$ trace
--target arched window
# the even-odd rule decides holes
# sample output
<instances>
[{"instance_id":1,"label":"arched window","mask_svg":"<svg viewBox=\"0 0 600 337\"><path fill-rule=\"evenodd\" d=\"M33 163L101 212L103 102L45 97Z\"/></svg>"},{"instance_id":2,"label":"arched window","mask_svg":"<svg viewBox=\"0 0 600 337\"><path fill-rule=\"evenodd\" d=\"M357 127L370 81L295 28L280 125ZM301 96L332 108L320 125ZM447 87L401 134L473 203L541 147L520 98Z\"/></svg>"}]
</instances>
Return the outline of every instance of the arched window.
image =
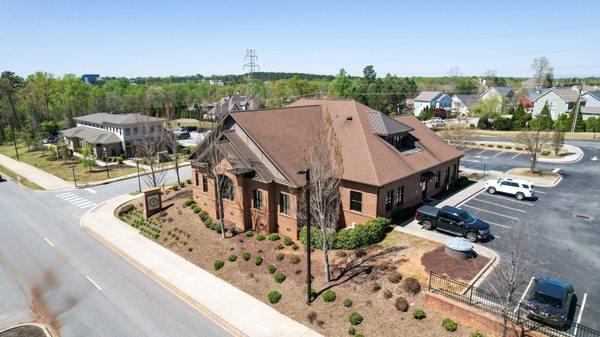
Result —
<instances>
[{"instance_id":1,"label":"arched window","mask_svg":"<svg viewBox=\"0 0 600 337\"><path fill-rule=\"evenodd\" d=\"M223 198L223 199L227 199L233 201L234 199L234 188L232 180L228 177L224 175L219 175L219 179L221 183L221 194Z\"/></svg>"}]
</instances>

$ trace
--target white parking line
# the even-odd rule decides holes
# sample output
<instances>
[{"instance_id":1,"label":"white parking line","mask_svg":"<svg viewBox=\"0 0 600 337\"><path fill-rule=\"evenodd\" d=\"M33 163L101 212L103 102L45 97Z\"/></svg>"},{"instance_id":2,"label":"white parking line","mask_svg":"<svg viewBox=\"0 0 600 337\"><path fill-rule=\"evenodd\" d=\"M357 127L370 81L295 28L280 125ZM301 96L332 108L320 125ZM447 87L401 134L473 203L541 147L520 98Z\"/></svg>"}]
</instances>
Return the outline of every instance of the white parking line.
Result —
<instances>
[{"instance_id":1,"label":"white parking line","mask_svg":"<svg viewBox=\"0 0 600 337\"><path fill-rule=\"evenodd\" d=\"M102 291L102 288L88 276L87 275L85 276L98 290Z\"/></svg>"},{"instance_id":2,"label":"white parking line","mask_svg":"<svg viewBox=\"0 0 600 337\"><path fill-rule=\"evenodd\" d=\"M479 208L467 205L460 206L462 207L466 207L481 211L497 215L508 218L519 221L518 220L520 219L513 217L509 216L494 212Z\"/></svg>"},{"instance_id":3,"label":"white parking line","mask_svg":"<svg viewBox=\"0 0 600 337\"><path fill-rule=\"evenodd\" d=\"M548 192L543 192L536 190L535 189L534 194L540 193L538 194L545 194Z\"/></svg>"},{"instance_id":4,"label":"white parking line","mask_svg":"<svg viewBox=\"0 0 600 337\"><path fill-rule=\"evenodd\" d=\"M492 156L495 157L505 152L503 151L502 151L494 155Z\"/></svg>"},{"instance_id":5,"label":"white parking line","mask_svg":"<svg viewBox=\"0 0 600 337\"><path fill-rule=\"evenodd\" d=\"M516 155L512 156L512 160L513 159L520 155L522 153L517 153Z\"/></svg>"},{"instance_id":6,"label":"white parking line","mask_svg":"<svg viewBox=\"0 0 600 337\"><path fill-rule=\"evenodd\" d=\"M56 247L55 246L50 240L45 237L43 237L46 242L52 247Z\"/></svg>"},{"instance_id":7,"label":"white parking line","mask_svg":"<svg viewBox=\"0 0 600 337\"><path fill-rule=\"evenodd\" d=\"M511 227L509 226L498 224L490 221L484 220L485 221L490 224L493 225L509 229L511 229Z\"/></svg>"},{"instance_id":8,"label":"white parking line","mask_svg":"<svg viewBox=\"0 0 600 337\"><path fill-rule=\"evenodd\" d=\"M528 292L534 280L534 277L531 277L531 279L525 290L525 291L518 302L517 306L514 311L514 313L516 313L520 306L524 298Z\"/></svg>"},{"instance_id":9,"label":"white parking line","mask_svg":"<svg viewBox=\"0 0 600 337\"><path fill-rule=\"evenodd\" d=\"M577 324L574 330L574 336L577 336L577 328L580 323L582 318L582 314L585 307L587 297L587 293L584 293L582 304L579 311L577 322L576 322Z\"/></svg>"},{"instance_id":10,"label":"white parking line","mask_svg":"<svg viewBox=\"0 0 600 337\"><path fill-rule=\"evenodd\" d=\"M525 205L532 207L536 205L535 204L527 202L521 201L515 200L517 199L508 198L490 194L483 194L483 193L479 195L479 196L483 195L496 198L501 200L508 201L520 204Z\"/></svg>"},{"instance_id":11,"label":"white parking line","mask_svg":"<svg viewBox=\"0 0 600 337\"><path fill-rule=\"evenodd\" d=\"M86 191L91 192L89 193L95 194L98 192L96 191L91 188L86 188Z\"/></svg>"},{"instance_id":12,"label":"white parking line","mask_svg":"<svg viewBox=\"0 0 600 337\"><path fill-rule=\"evenodd\" d=\"M476 156L478 156L487 151L487 149L485 149L476 154Z\"/></svg>"},{"instance_id":13,"label":"white parking line","mask_svg":"<svg viewBox=\"0 0 600 337\"><path fill-rule=\"evenodd\" d=\"M482 202L489 204L500 207L506 208L512 210L519 211L517 212L527 213L526 211L510 207L497 204L487 201L486 201L479 199L475 198L471 200Z\"/></svg>"}]
</instances>

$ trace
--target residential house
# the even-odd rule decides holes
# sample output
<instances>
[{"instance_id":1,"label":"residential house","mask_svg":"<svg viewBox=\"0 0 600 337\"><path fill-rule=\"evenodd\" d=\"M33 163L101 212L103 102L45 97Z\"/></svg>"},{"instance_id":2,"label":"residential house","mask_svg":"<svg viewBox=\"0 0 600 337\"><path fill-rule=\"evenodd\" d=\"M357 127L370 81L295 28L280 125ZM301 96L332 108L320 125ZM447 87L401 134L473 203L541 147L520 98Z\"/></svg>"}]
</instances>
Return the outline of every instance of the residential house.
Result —
<instances>
[{"instance_id":1,"label":"residential house","mask_svg":"<svg viewBox=\"0 0 600 337\"><path fill-rule=\"evenodd\" d=\"M123 114L101 113L96 113L88 115L74 118L76 127L60 131L65 139L68 149L72 152L77 152L86 145L91 145L93 154L97 159L106 156L116 156L120 155L129 156L133 155L135 142L147 137L155 137L161 135L164 131L163 127L164 119L138 114Z\"/></svg>"},{"instance_id":2,"label":"residential house","mask_svg":"<svg viewBox=\"0 0 600 337\"><path fill-rule=\"evenodd\" d=\"M586 104L581 109L583 119L586 120L592 117L600 117L600 90L596 90L592 91L588 91L582 94L582 99L586 101Z\"/></svg>"},{"instance_id":3,"label":"residential house","mask_svg":"<svg viewBox=\"0 0 600 337\"><path fill-rule=\"evenodd\" d=\"M221 98L218 103L217 101L207 113L206 116L212 120L221 119L230 112L239 111L251 110L256 108L255 106L254 99L251 98L245 95L241 95L239 92L231 96Z\"/></svg>"},{"instance_id":4,"label":"residential house","mask_svg":"<svg viewBox=\"0 0 600 337\"><path fill-rule=\"evenodd\" d=\"M477 94L460 94L458 95L453 95L452 100L452 112L460 116L465 116L469 114L471 106L480 100L481 96Z\"/></svg>"},{"instance_id":5,"label":"residential house","mask_svg":"<svg viewBox=\"0 0 600 337\"><path fill-rule=\"evenodd\" d=\"M548 89L542 88L528 88L523 90L519 98L519 103L523 104L525 111L531 114L533 111L535 100L540 96L545 93Z\"/></svg>"},{"instance_id":6,"label":"residential house","mask_svg":"<svg viewBox=\"0 0 600 337\"><path fill-rule=\"evenodd\" d=\"M492 86L482 93L481 98L483 100L489 99L493 97L499 97L504 100L505 98L510 101L514 96L515 92L513 88L508 87Z\"/></svg>"},{"instance_id":7,"label":"residential house","mask_svg":"<svg viewBox=\"0 0 600 337\"><path fill-rule=\"evenodd\" d=\"M422 91L418 96L414 98L414 112L415 116L419 116L424 109L427 108L443 109L449 111L452 106L452 99L448 95L441 92L433 91Z\"/></svg>"},{"instance_id":8,"label":"residential house","mask_svg":"<svg viewBox=\"0 0 600 337\"><path fill-rule=\"evenodd\" d=\"M554 88L551 88L542 94L535 100L533 110L533 116L537 116L546 104L549 107L551 116L553 120L556 120L560 114L568 113L573 110L579 97L579 92L569 87L558 87ZM582 98L580 105L581 107L585 106L586 101Z\"/></svg>"},{"instance_id":9,"label":"residential house","mask_svg":"<svg viewBox=\"0 0 600 337\"><path fill-rule=\"evenodd\" d=\"M89 84L94 84L100 79L100 75L98 74L85 74L81 76L81 80L86 83Z\"/></svg>"},{"instance_id":10,"label":"residential house","mask_svg":"<svg viewBox=\"0 0 600 337\"><path fill-rule=\"evenodd\" d=\"M229 113L223 120L218 147L223 155L220 165L224 183L221 190L224 197L225 222L239 231L252 229L279 233L296 239L298 235L298 196L306 181L299 171L305 169L301 159L312 141L315 124L321 122L323 114L331 116L334 129L340 144L343 161L343 175L340 190L341 199L340 228L352 226L378 216L388 217L444 190L458 177L459 162L463 153L448 145L414 116L404 115L393 118L353 100L335 99L301 99L286 107ZM205 209L213 219L217 219L214 181L204 162L206 144L201 143L192 157L193 197L201 208Z\"/></svg>"}]
</instances>

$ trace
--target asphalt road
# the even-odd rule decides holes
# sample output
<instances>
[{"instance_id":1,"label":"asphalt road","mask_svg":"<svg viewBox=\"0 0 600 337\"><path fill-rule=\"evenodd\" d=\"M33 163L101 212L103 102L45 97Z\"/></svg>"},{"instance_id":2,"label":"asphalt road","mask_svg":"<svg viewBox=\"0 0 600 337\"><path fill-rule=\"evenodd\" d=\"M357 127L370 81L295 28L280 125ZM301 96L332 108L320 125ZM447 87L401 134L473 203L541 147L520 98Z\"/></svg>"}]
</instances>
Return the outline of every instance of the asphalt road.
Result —
<instances>
[{"instance_id":1,"label":"asphalt road","mask_svg":"<svg viewBox=\"0 0 600 337\"><path fill-rule=\"evenodd\" d=\"M600 330L600 247L598 243L600 239L600 200L597 196L600 189L600 161L591 160L595 156L600 156L600 142L568 142L579 147L584 151L584 156L579 162L571 164L556 164L540 163L538 167L548 169L559 168L564 180L555 188L537 188L538 193L537 198L521 202L509 196L499 195L490 195L486 192L482 192L461 206L477 217L490 222L492 231L497 237L493 240L484 244L498 251L501 256L508 250L510 231L516 231L519 224L529 227L534 238L527 250L527 260L532 276L547 276L564 280L573 284L577 294L577 306L571 314L571 319L591 328ZM506 171L514 167L529 167L528 156L494 150L471 149L467 151L463 162L466 167L481 169L485 160L487 170ZM493 273L487 283L494 282ZM582 300L586 297L585 306Z\"/></svg>"},{"instance_id":2,"label":"asphalt road","mask_svg":"<svg viewBox=\"0 0 600 337\"><path fill-rule=\"evenodd\" d=\"M227 332L85 232L79 225L79 217L85 210L57 198L55 193L27 191L11 181L0 182L0 233L0 321L0 329L22 322L40 319L53 325L63 337L78 336L230 336ZM95 193L80 189L74 193L86 193L91 202L99 202L111 196L137 190L137 179L94 188Z\"/></svg>"}]
</instances>

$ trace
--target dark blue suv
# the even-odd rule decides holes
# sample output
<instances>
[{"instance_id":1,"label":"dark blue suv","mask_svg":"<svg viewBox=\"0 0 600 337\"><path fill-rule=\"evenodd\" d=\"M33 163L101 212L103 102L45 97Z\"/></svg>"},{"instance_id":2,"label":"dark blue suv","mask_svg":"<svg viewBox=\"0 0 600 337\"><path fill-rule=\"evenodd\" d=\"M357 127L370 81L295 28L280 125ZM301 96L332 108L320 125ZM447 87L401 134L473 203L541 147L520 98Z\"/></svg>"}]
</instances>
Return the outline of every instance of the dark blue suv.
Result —
<instances>
[{"instance_id":1,"label":"dark blue suv","mask_svg":"<svg viewBox=\"0 0 600 337\"><path fill-rule=\"evenodd\" d=\"M561 328L565 326L571 305L572 300L575 293L572 285L563 281L546 277L542 277L534 280L533 288L524 306L526 308L528 318Z\"/></svg>"}]
</instances>

